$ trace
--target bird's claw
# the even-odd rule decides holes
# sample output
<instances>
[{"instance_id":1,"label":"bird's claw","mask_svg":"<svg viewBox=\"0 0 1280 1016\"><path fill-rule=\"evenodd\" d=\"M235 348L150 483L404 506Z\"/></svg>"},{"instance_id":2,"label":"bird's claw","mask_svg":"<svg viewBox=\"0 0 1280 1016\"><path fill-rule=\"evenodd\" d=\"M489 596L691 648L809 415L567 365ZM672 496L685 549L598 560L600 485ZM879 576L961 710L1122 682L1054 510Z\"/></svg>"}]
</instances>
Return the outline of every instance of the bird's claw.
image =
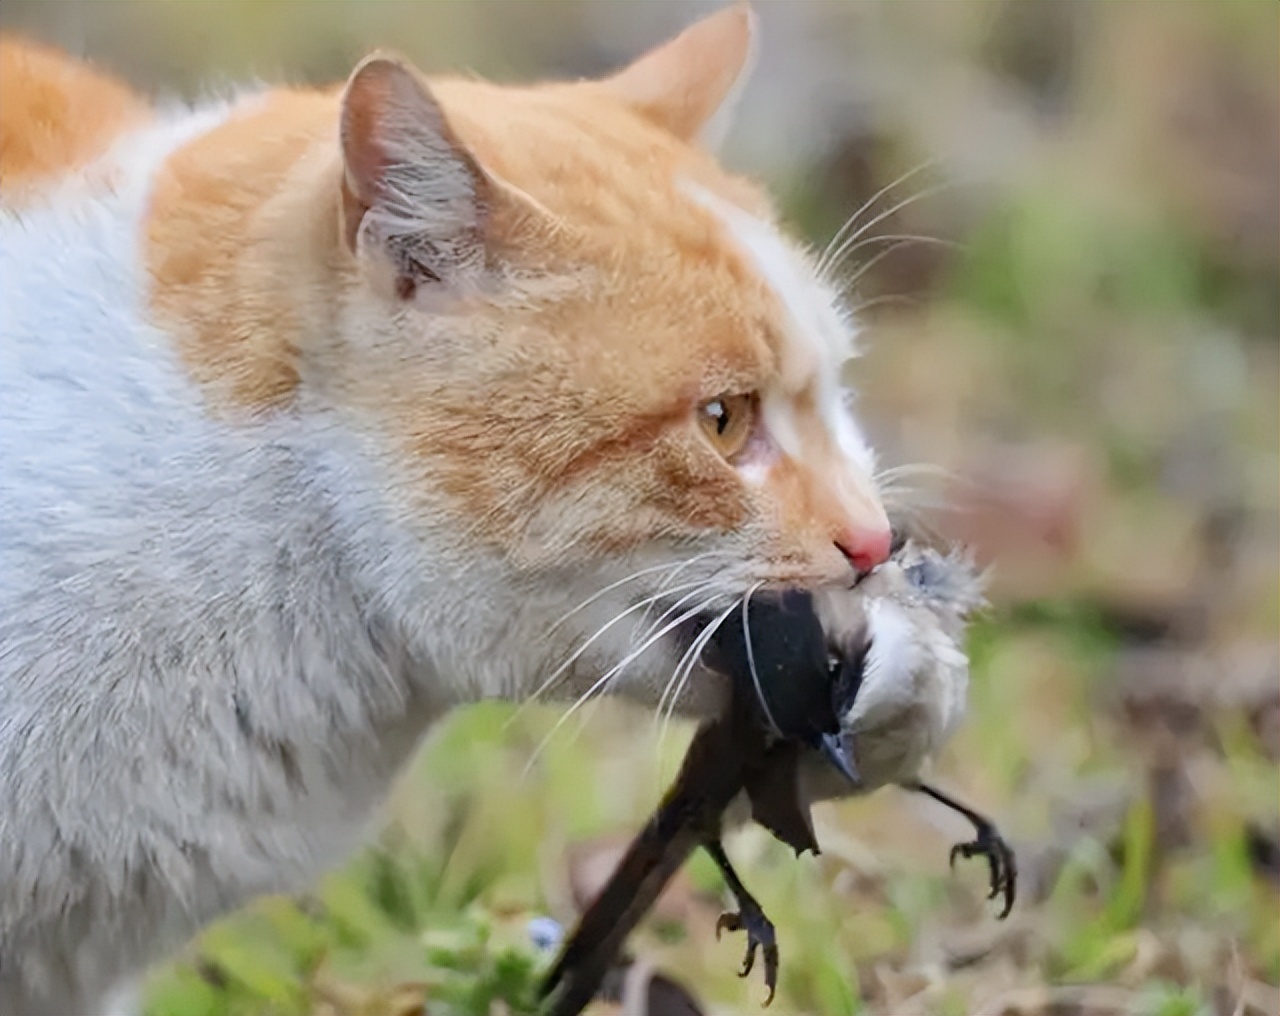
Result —
<instances>
[{"instance_id":1,"label":"bird's claw","mask_svg":"<svg viewBox=\"0 0 1280 1016\"><path fill-rule=\"evenodd\" d=\"M990 887L987 899L994 899L1003 894L1004 903L998 918L1002 920L1008 916L1016 899L1017 871L1016 855L994 826L989 825L978 829L976 838L972 841L956 844L951 849L949 857L950 866L954 868L957 857L968 859L978 856L987 857L990 873Z\"/></svg>"},{"instance_id":2,"label":"bird's claw","mask_svg":"<svg viewBox=\"0 0 1280 1016\"><path fill-rule=\"evenodd\" d=\"M757 950L761 952L763 958L765 981L769 994L762 1005L767 1006L772 1002L775 994L779 964L779 955L773 925L758 906L744 905L740 901L740 911L722 913L716 922L716 936L718 941L723 931L745 931L747 935L747 947L739 977L747 977L754 968Z\"/></svg>"}]
</instances>

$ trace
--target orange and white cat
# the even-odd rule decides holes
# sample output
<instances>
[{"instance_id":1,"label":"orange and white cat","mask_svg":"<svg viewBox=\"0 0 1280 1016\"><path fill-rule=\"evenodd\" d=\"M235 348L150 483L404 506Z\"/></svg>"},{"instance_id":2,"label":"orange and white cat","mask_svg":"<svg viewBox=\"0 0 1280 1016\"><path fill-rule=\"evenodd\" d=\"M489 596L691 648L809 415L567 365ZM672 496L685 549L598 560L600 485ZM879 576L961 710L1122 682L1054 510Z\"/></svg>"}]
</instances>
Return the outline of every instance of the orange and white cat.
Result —
<instances>
[{"instance_id":1,"label":"orange and white cat","mask_svg":"<svg viewBox=\"0 0 1280 1016\"><path fill-rule=\"evenodd\" d=\"M758 586L845 584L886 557L890 539L869 452L838 383L853 331L806 252L782 234L762 192L720 168L710 152L750 63L754 19L744 5L721 10L607 79L512 88L469 79L427 79L393 56L368 57L341 88L256 90L225 102L162 110L82 64L18 40L0 43L0 925L0 1011L7 1015L102 1013L103 998L205 923L257 894L300 889L356 847L386 789L432 723L460 702L608 690L655 704L690 648L690 626L716 619ZM678 704L687 713L710 709L722 689L698 667Z\"/></svg>"}]
</instances>

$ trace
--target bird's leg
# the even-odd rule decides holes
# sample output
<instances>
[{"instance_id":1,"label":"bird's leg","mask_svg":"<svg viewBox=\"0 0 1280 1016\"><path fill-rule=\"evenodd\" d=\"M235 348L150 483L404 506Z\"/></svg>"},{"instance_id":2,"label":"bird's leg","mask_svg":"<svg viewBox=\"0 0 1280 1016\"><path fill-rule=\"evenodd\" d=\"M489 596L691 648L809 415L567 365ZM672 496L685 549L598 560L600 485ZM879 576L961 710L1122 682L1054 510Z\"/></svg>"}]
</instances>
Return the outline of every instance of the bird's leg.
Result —
<instances>
[{"instance_id":1,"label":"bird's leg","mask_svg":"<svg viewBox=\"0 0 1280 1016\"><path fill-rule=\"evenodd\" d=\"M763 1005L768 1006L775 995L779 962L779 957L774 928L760 905L745 887L732 866L718 838L707 838L702 844L719 868L738 907L737 912L727 912L721 915L716 924L717 940L723 931L745 931L747 935L747 950L739 976L746 977L754 967L757 949L763 954L765 981L769 993Z\"/></svg>"},{"instance_id":2,"label":"bird's leg","mask_svg":"<svg viewBox=\"0 0 1280 1016\"><path fill-rule=\"evenodd\" d=\"M990 900L1002 894L1005 901L999 918L1004 919L1011 911L1016 895L1017 871L1016 855L991 821L942 792L926 784L916 783L908 787L926 795L962 815L972 823L976 832L975 840L954 845L949 853L952 867L958 855L967 859L977 856L986 856L990 869Z\"/></svg>"}]
</instances>

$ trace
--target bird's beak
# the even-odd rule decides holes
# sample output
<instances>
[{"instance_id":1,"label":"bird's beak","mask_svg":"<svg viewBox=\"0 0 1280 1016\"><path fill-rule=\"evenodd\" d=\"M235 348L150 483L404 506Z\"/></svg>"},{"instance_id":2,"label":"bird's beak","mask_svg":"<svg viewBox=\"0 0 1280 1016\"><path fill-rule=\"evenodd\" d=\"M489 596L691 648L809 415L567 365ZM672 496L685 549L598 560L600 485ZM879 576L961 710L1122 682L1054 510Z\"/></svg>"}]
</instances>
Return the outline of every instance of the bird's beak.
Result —
<instances>
[{"instance_id":1,"label":"bird's beak","mask_svg":"<svg viewBox=\"0 0 1280 1016\"><path fill-rule=\"evenodd\" d=\"M862 783L851 751L846 746L845 738L838 734L824 734L820 736L819 747L825 757L852 785L857 786Z\"/></svg>"}]
</instances>

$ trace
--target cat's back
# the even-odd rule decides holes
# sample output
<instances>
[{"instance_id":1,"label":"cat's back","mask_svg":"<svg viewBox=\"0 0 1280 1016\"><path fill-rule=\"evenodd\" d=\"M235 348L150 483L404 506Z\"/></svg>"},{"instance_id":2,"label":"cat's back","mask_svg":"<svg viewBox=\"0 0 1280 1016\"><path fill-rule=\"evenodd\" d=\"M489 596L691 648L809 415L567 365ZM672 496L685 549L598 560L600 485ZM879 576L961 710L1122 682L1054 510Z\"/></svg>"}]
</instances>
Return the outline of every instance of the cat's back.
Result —
<instances>
[{"instance_id":1,"label":"cat's back","mask_svg":"<svg viewBox=\"0 0 1280 1016\"><path fill-rule=\"evenodd\" d=\"M71 123L41 127L45 110L58 110L70 117L87 112L73 103L46 103L39 88L8 92L9 75L22 79L23 52L5 52L3 119L4 183L0 196L0 452L6 464L0 484L12 496L26 474L82 468L111 469L118 478L163 435L199 413L199 395L180 367L169 342L152 325L142 239L152 182L168 155L186 140L227 116L226 107L175 110L134 121L98 153L78 162L67 139L60 152L70 159L36 180L23 153L36 150L21 133L24 123L47 138L74 132ZM39 108L24 118L21 103L29 99ZM95 462L75 462L77 455L97 457Z\"/></svg>"},{"instance_id":2,"label":"cat's back","mask_svg":"<svg viewBox=\"0 0 1280 1016\"><path fill-rule=\"evenodd\" d=\"M108 149L116 137L147 119L150 111L146 101L121 81L67 55L27 39L10 35L0 35L0 166L0 198L11 204L58 176L85 165Z\"/></svg>"},{"instance_id":3,"label":"cat's back","mask_svg":"<svg viewBox=\"0 0 1280 1016\"><path fill-rule=\"evenodd\" d=\"M242 489L244 470L219 470L219 464L244 462L244 439L210 415L169 339L152 321L143 236L155 178L173 151L231 115L229 103L151 111L123 87L64 57L6 38L0 46L3 186L0 190L0 517L0 603L6 608L0 630L11 644L13 617L53 608L65 576L92 574L94 563L125 553L135 556L156 531L178 533L190 526L191 500L215 501L224 488ZM81 92L103 89L102 107ZM115 133L104 131L113 113ZM98 128L80 122L97 117Z\"/></svg>"}]
</instances>

